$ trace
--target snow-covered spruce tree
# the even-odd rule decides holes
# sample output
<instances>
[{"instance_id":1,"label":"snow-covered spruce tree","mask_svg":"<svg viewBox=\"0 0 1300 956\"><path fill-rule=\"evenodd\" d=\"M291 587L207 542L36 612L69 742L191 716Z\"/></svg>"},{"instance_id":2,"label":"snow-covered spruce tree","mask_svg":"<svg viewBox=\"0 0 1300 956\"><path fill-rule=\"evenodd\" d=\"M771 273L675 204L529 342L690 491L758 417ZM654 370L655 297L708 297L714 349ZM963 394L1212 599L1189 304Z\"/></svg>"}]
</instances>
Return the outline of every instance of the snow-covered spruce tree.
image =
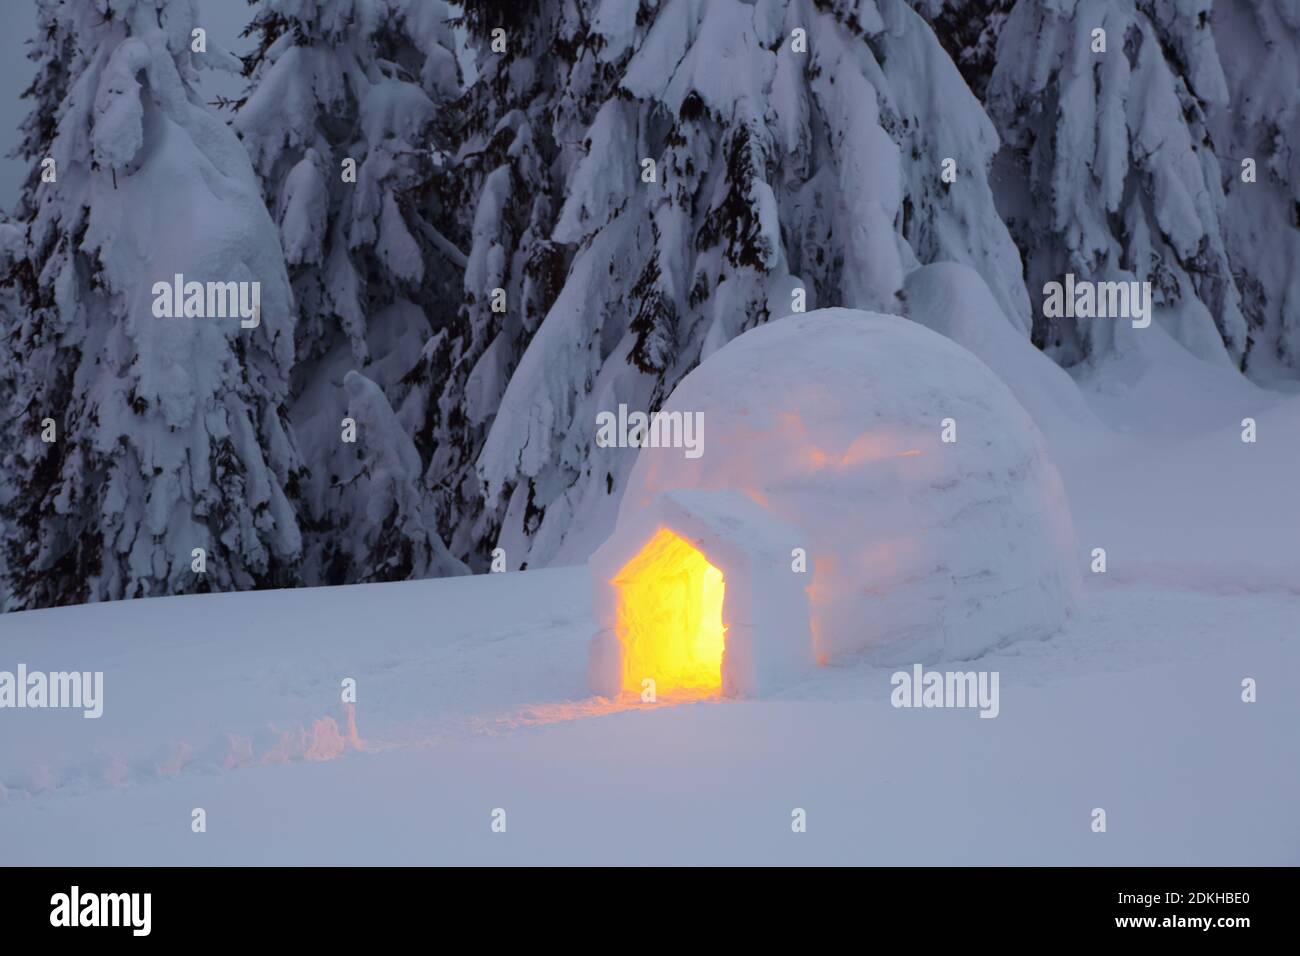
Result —
<instances>
[{"instance_id":1,"label":"snow-covered spruce tree","mask_svg":"<svg viewBox=\"0 0 1300 956\"><path fill-rule=\"evenodd\" d=\"M453 204L462 213L455 241L469 251L459 291L460 305L450 327L427 342L401 411L404 420L416 422L416 442L427 462L426 485L439 501L439 517L451 550L477 570L484 570L500 529L497 510L483 508L483 493L475 465L489 426L525 346L554 301L567 270L569 249L549 239L564 183L551 176L558 150L551 122L574 125L577 137L609 89L608 66L568 82L577 57L576 38L583 28L575 5L557 0L537 0L513 6L476 0L463 6L461 22L478 48L476 79L459 104Z\"/></svg>"},{"instance_id":2,"label":"snow-covered spruce tree","mask_svg":"<svg viewBox=\"0 0 1300 956\"><path fill-rule=\"evenodd\" d=\"M1037 309L1043 284L1072 271L1079 279L1138 279L1152 282L1158 323L1196 355L1267 376L1279 362L1295 364L1300 306L1300 235L1288 221L1297 188L1294 140L1300 72L1296 6L1285 2L1211 4L1211 0L1098 0L1045 3L1029 0L917 0L997 125L1004 144L993 179L999 207L1025 258L1027 283L1037 310L1034 340L1064 366L1137 345L1142 340L1127 324L1104 319L1045 319ZM1242 183L1242 162L1249 157L1258 163L1258 183Z\"/></svg>"},{"instance_id":3,"label":"snow-covered spruce tree","mask_svg":"<svg viewBox=\"0 0 1300 956\"><path fill-rule=\"evenodd\" d=\"M195 11L191 0L41 0L34 49L38 70L21 153L36 165L21 198L24 255L7 277L22 302L20 318L4 328L14 378L8 420L20 436L4 462L3 538L8 570L3 587L5 609L212 589L242 589L295 583L301 543L291 500L300 465L284 416L293 351L290 293L283 260L246 154L233 133L195 95L196 69L214 66L238 69L238 62L208 41L205 52L194 52ZM188 283L249 283L260 283L259 325L244 329L240 318L203 317L203 296L187 297L180 317L157 317L155 283L171 284L177 273ZM195 573L197 548L204 549L204 574Z\"/></svg>"},{"instance_id":4,"label":"snow-covered spruce tree","mask_svg":"<svg viewBox=\"0 0 1300 956\"><path fill-rule=\"evenodd\" d=\"M437 515L423 486L423 464L414 443L377 384L354 370L344 375L348 417L354 422L358 434L366 436L366 451L361 462L361 472L354 484L365 489L365 495L353 493L346 500L353 509L346 524L336 531L335 552L348 554L356 566L367 568L366 580L396 580L464 573L467 569L447 552L437 529Z\"/></svg>"},{"instance_id":5,"label":"snow-covered spruce tree","mask_svg":"<svg viewBox=\"0 0 1300 956\"><path fill-rule=\"evenodd\" d=\"M20 356L11 349L18 342L21 310L16 282L0 281L0 414L11 415L15 409L13 401L21 364ZM0 210L0 277L12 275L16 267L25 259L26 247L24 230ZM5 479L16 466L15 450L22 444L15 428L0 428L0 516L4 515L8 505L19 490L15 483ZM0 545L0 587L7 581L7 549ZM0 612L4 603L0 599Z\"/></svg>"},{"instance_id":6,"label":"snow-covered spruce tree","mask_svg":"<svg viewBox=\"0 0 1300 956\"><path fill-rule=\"evenodd\" d=\"M497 4L467 3L465 19L479 51L479 102L460 160L479 190L466 273L467 320L453 346L453 366L465 379L465 421L451 444L459 462L475 463L485 511L465 513L453 545L474 552L495 534L511 565L579 558L611 522L634 451L595 446L595 414L619 407L652 411L699 359L746 329L799 308L826 304L904 312L903 276L919 263L948 258L978 269L1011 322L1027 335L1031 319L1016 249L996 213L985 173L998 144L996 133L925 21L901 0L860 3L799 0L668 0L660 4L535 4L527 18L499 13ZM492 288L506 291L505 315L490 312ZM954 181L945 181L943 159L951 157ZM452 480L471 484L452 467Z\"/></svg>"},{"instance_id":7,"label":"snow-covered spruce tree","mask_svg":"<svg viewBox=\"0 0 1300 956\"><path fill-rule=\"evenodd\" d=\"M447 552L427 514L436 513L414 489L421 470L409 437L397 428L391 407L409 389L404 381L427 343L457 306L464 257L440 231L448 105L460 92L448 10L441 0L267 0L249 27L259 44L246 63L251 86L233 121L252 157L281 237L299 312L292 420L310 468L303 489L305 548L302 576L311 583L332 584L456 573L465 570ZM354 420L355 441L343 441L345 416ZM348 413L359 402L362 417ZM390 512L376 517L381 502Z\"/></svg>"},{"instance_id":8,"label":"snow-covered spruce tree","mask_svg":"<svg viewBox=\"0 0 1300 956\"><path fill-rule=\"evenodd\" d=\"M1210 112L1214 148L1222 163L1227 206L1224 218L1227 250L1248 324L1246 372L1264 380L1280 375L1294 378L1300 367L1300 5L1291 0L1260 0L1254 3L1219 3L1212 8L1210 21L1228 87L1228 103L1216 105Z\"/></svg>"}]
</instances>

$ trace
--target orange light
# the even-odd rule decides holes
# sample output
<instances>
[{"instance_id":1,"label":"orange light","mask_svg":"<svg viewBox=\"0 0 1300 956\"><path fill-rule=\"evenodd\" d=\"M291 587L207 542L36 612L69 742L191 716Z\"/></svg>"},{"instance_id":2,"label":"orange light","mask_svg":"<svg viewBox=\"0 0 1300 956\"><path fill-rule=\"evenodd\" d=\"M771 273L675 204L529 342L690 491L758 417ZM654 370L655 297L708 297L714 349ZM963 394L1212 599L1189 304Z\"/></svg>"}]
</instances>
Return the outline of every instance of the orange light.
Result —
<instances>
[{"instance_id":1,"label":"orange light","mask_svg":"<svg viewBox=\"0 0 1300 956\"><path fill-rule=\"evenodd\" d=\"M618 592L617 635L623 647L623 691L642 694L644 678L654 679L657 694L705 695L720 691L725 632L722 617L725 588L724 576L702 553L670 530L660 529L647 545L611 580Z\"/></svg>"}]
</instances>

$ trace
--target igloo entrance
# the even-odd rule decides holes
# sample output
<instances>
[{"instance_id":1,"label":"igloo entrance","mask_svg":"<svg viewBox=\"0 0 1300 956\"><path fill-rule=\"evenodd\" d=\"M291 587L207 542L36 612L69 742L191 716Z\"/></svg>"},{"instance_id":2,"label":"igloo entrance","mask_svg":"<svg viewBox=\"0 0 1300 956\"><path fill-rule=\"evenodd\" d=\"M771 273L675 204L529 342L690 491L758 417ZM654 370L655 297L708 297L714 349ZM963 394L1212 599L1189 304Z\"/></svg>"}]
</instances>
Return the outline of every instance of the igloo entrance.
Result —
<instances>
[{"instance_id":1,"label":"igloo entrance","mask_svg":"<svg viewBox=\"0 0 1300 956\"><path fill-rule=\"evenodd\" d=\"M711 694L721 690L725 631L723 613L725 582L723 573L696 548L668 529L660 529L638 554L622 568L612 581L617 593L616 633L623 650L622 690L641 694L646 679L653 680L657 693Z\"/></svg>"},{"instance_id":2,"label":"igloo entrance","mask_svg":"<svg viewBox=\"0 0 1300 956\"><path fill-rule=\"evenodd\" d=\"M596 633L589 646L589 681L601 696L641 695L651 678L657 698L696 698L720 694L729 696L757 694L813 666L806 576L789 572L789 554L806 536L771 516L745 495L731 490L683 490L666 493L625 521L590 560Z\"/></svg>"}]
</instances>

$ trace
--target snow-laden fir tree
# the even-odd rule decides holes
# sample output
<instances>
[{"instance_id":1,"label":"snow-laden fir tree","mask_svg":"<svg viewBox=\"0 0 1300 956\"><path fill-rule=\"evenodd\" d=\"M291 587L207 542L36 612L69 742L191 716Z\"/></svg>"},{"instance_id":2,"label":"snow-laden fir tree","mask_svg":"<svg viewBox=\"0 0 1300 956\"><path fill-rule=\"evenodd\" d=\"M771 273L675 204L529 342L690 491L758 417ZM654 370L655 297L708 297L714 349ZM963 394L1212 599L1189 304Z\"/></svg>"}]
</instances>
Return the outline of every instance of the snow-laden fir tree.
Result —
<instances>
[{"instance_id":1,"label":"snow-laden fir tree","mask_svg":"<svg viewBox=\"0 0 1300 956\"><path fill-rule=\"evenodd\" d=\"M1290 0L1211 4L1202 0L471 0L454 9L475 52L471 83L461 90L448 7L439 0L264 0L254 18L249 93L233 117L244 148L193 97L194 69L232 63L221 51L189 52L190 0L43 2L37 74L22 147L33 168L6 245L11 309L0 302L0 394L15 425L0 448L6 607L182 589L415 577L485 568L492 547L504 546L509 568L582 558L610 525L636 451L595 445L597 412L654 409L697 362L746 329L801 308L837 305L901 312L973 296L1077 374L1170 336L1195 354L1262 379L1295 374L1300 348L1300 12ZM262 279L264 322L253 333L196 319L151 320L148 283L182 270L191 278ZM1156 326L1043 317L1043 285L1072 271L1078 279L1148 279L1156 292ZM208 541L208 576L189 575L189 550ZM58 442L40 441L44 418L57 418ZM41 181L45 158L57 160L58 182ZM948 261L969 271L917 266Z\"/></svg>"},{"instance_id":2,"label":"snow-laden fir tree","mask_svg":"<svg viewBox=\"0 0 1300 956\"><path fill-rule=\"evenodd\" d=\"M916 4L929 16L998 127L1005 145L995 164L994 184L1000 210L1025 257L1027 283L1037 312L1034 340L1064 366L1139 347L1145 334L1109 319L1044 318L1038 310L1042 286L1070 271L1082 280L1135 279L1152 282L1158 324L1196 355L1212 362L1231 362L1266 379L1300 355L1300 221L1289 221L1300 188L1300 163L1294 141L1300 118L1300 8L1290 0L1212 4L1210 0L1097 0L1043 3L1038 0L930 0ZM1256 165L1257 182L1243 182L1243 161Z\"/></svg>"},{"instance_id":3,"label":"snow-laden fir tree","mask_svg":"<svg viewBox=\"0 0 1300 956\"><path fill-rule=\"evenodd\" d=\"M295 583L301 542L291 500L300 464L284 416L293 354L291 297L281 255L247 155L233 133L195 94L196 71L204 67L237 68L239 62L208 41L206 53L192 52L195 9L191 0L41 0L33 54L39 65L20 153L33 163L17 216L25 249L7 279L21 300L19 319L4 326L12 392L5 420L19 434L4 463L1 525L8 572L2 587L6 609L211 589L241 589ZM260 282L260 325L249 330L237 318L155 317L154 286L179 274L188 282ZM204 574L193 571L198 548L204 549Z\"/></svg>"},{"instance_id":4,"label":"snow-laden fir tree","mask_svg":"<svg viewBox=\"0 0 1300 956\"><path fill-rule=\"evenodd\" d=\"M366 569L366 580L396 580L465 573L466 568L449 555L438 532L435 509L431 506L422 480L425 467L404 423L400 421L378 385L357 371L350 371L344 375L344 389L347 397L346 414L367 442L357 485L364 488L364 495L354 492L344 500L353 510L349 513L343 541L347 543L354 566Z\"/></svg>"},{"instance_id":5,"label":"snow-laden fir tree","mask_svg":"<svg viewBox=\"0 0 1300 956\"><path fill-rule=\"evenodd\" d=\"M0 280L0 414L11 414L14 408L13 401L21 359L11 348L17 344L21 309L16 282ZM26 250L24 230L0 211L0 277L13 275L15 269L25 260ZM0 474L7 474L16 464L15 450L21 445L18 429L0 428ZM15 483L0 478L0 515L4 514L7 507L19 491ZM7 549L0 545L0 587L8 580L7 567ZM4 610L4 602L0 600L0 613Z\"/></svg>"},{"instance_id":6,"label":"snow-laden fir tree","mask_svg":"<svg viewBox=\"0 0 1300 956\"><path fill-rule=\"evenodd\" d=\"M573 126L576 136L607 93L608 84L560 92L575 61L574 41L581 19L574 5L547 1L510 8L498 3L474 2L463 6L461 22L478 49L475 81L459 103L453 205L461 214L456 239L468 251L460 289L461 304L450 327L427 342L402 411L404 419L416 422L416 441L428 461L425 484L440 502L440 517L452 551L482 571L500 530L497 510L483 508L483 491L475 465L489 426L524 347L553 302L566 275L569 249L548 239L564 184L551 176L557 148L551 120Z\"/></svg>"},{"instance_id":7,"label":"snow-laden fir tree","mask_svg":"<svg viewBox=\"0 0 1300 956\"><path fill-rule=\"evenodd\" d=\"M1210 127L1216 152L1220 158L1228 209L1225 217L1225 241L1240 296L1240 307L1248 322L1246 372L1260 379L1295 376L1300 370L1300 4L1292 0L1261 0L1255 3L1220 3L1213 8L1211 23L1227 86L1227 100L1210 110Z\"/></svg>"},{"instance_id":8,"label":"snow-laden fir tree","mask_svg":"<svg viewBox=\"0 0 1300 956\"><path fill-rule=\"evenodd\" d=\"M467 3L465 20L479 52L472 133L461 147L460 165L478 189L466 277L468 308L452 362L464 382L465 423L452 442L458 462L475 464L485 508L466 512L453 542L478 550L493 531L514 565L584 557L564 550L565 539L590 543L586 529L607 528L635 451L594 445L596 413L619 407L652 411L701 358L748 328L804 306L835 305L903 312L902 279L921 261L952 259L978 269L1012 324L1028 334L1030 314L1016 249L995 211L985 172L998 145L996 133L925 21L903 2L813 3L802 0L667 0L663 3L537 3L524 23L492 4ZM493 286L507 291L506 315L493 313L484 298ZM942 159L955 158L956 182L943 181ZM505 53L492 49L496 29L504 30ZM453 482L473 484L453 467Z\"/></svg>"},{"instance_id":9,"label":"snow-laden fir tree","mask_svg":"<svg viewBox=\"0 0 1300 956\"><path fill-rule=\"evenodd\" d=\"M439 0L267 0L249 26L258 46L246 62L251 84L233 122L251 155L279 230L299 313L291 419L307 456L308 474L303 484L305 547L303 578L317 584L441 575L463 570L436 534L436 510L428 495L416 492L422 469L390 406L408 390L404 382L425 345L457 307L464 257L440 230L448 106L460 92L448 9ZM343 441L345 417L355 422L355 441ZM377 520L380 504L390 510Z\"/></svg>"}]
</instances>

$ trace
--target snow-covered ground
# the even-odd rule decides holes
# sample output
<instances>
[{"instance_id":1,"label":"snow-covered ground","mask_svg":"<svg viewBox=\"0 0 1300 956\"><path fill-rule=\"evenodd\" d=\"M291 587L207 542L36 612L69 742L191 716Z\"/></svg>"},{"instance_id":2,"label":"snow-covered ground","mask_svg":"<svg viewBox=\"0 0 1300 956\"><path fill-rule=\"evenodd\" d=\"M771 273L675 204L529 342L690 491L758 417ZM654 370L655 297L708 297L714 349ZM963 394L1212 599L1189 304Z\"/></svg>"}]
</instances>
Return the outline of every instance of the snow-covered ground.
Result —
<instances>
[{"instance_id":1,"label":"snow-covered ground","mask_svg":"<svg viewBox=\"0 0 1300 956\"><path fill-rule=\"evenodd\" d=\"M104 669L106 712L97 722L66 712L10 712L0 752L7 798L0 810L0 843L7 863L555 863L561 862L1088 863L1300 863L1300 759L1296 593L1212 594L1197 588L1094 585L1088 614L1066 633L1046 642L1014 645L979 662L1001 673L1001 714L989 721L970 710L906 710L889 706L889 671L843 665L775 699L616 710L584 696L585 574L563 569L462 579L281 593L169 599L32 613L6 620L6 651L34 666ZM337 701L341 675L358 679L357 746L346 743L347 721ZM1258 703L1238 699L1243 675L1260 681ZM1092 834L1089 813L1106 808L1109 832ZM190 832L193 807L207 810L207 833ZM790 832L794 807L808 811L807 833ZM493 809L507 811L507 832L490 832Z\"/></svg>"},{"instance_id":2,"label":"snow-covered ground","mask_svg":"<svg viewBox=\"0 0 1300 956\"><path fill-rule=\"evenodd\" d=\"M889 670L849 660L769 699L619 706L587 696L584 649L591 629L586 571L568 568L385 585L156 599L0 616L0 666L105 671L104 717L90 721L71 711L6 711L0 745L0 858L7 863L463 863L1300 864L1300 567L1294 489L1300 445L1300 400L1198 369L1199 383L1119 367L1082 384L1091 405L1119 437L1061 444L1061 460L1083 549L1107 547L1109 571L1088 577L1082 611L1061 634L1000 649L964 667L1000 672L1000 716L981 720L975 710L893 709ZM1261 440L1241 444L1239 420L1254 410ZM355 712L340 704L340 681L357 680ZM1241 681L1258 681L1258 702L1241 701ZM207 832L190 832L194 807L206 810ZM793 809L807 811L807 833L791 832ZM1107 833L1093 833L1091 812L1106 809ZM506 810L506 833L491 832L494 809Z\"/></svg>"}]
</instances>

